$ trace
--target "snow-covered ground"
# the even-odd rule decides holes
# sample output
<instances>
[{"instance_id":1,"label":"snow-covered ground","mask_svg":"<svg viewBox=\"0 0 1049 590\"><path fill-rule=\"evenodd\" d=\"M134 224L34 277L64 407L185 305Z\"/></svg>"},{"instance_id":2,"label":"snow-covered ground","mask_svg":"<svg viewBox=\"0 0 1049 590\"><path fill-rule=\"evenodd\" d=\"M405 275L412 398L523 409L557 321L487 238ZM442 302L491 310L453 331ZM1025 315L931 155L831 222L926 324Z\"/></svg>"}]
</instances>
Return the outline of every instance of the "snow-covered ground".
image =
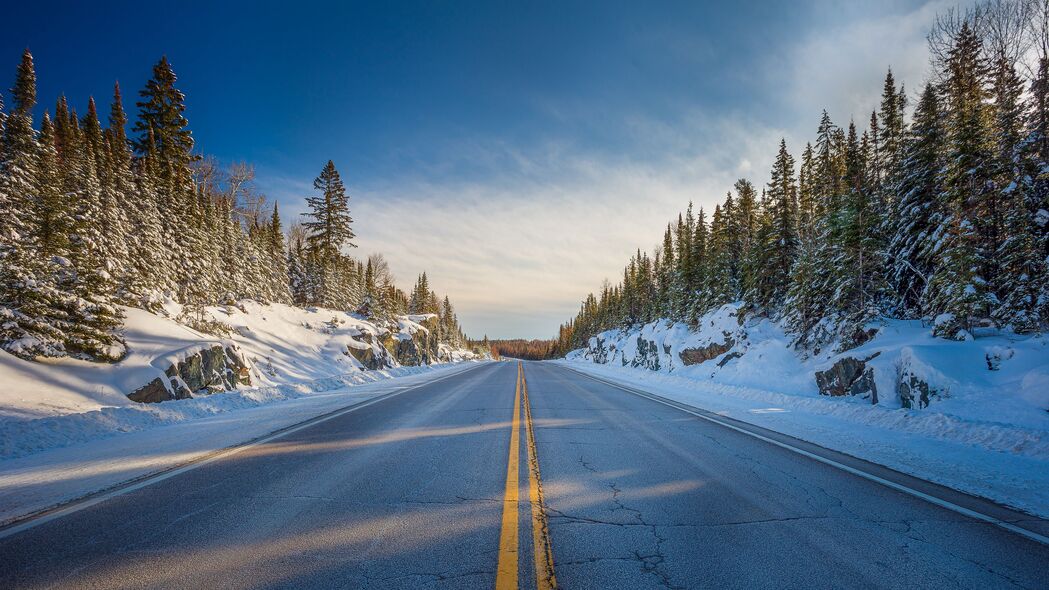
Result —
<instances>
[{"instance_id":1,"label":"snow-covered ground","mask_svg":"<svg viewBox=\"0 0 1049 590\"><path fill-rule=\"evenodd\" d=\"M79 444L53 448L0 462L0 523L7 521L146 475L171 468L221 449L258 438L276 430L394 391L400 391L474 367L476 363L468 363L399 368L382 371L359 372L354 379L331 378L288 389L270 387L220 394L198 399L139 405L144 411L142 422L151 421L147 426L132 432L85 437ZM42 432L49 426L40 423Z\"/></svg>"},{"instance_id":2,"label":"snow-covered ground","mask_svg":"<svg viewBox=\"0 0 1049 590\"><path fill-rule=\"evenodd\" d=\"M362 334L379 334L379 328L348 313L317 308L305 309L284 305L243 301L234 306L206 308L207 319L221 322L234 330L228 339L200 333L174 320L182 310L177 304L169 303L159 315L126 306L123 330L129 351L127 357L115 364L94 363L67 358L26 361L0 351L0 425L13 419L31 419L120 407L137 407L141 405L126 398L127 394L157 378L174 362L216 344L234 344L253 366L252 384L264 386L309 383L325 377L334 377L362 372L362 365L346 352L349 347L358 348L365 345L354 339ZM406 337L425 328L418 324L428 316L408 316L399 319L397 336ZM462 351L454 351L459 361L464 357Z\"/></svg>"},{"instance_id":3,"label":"snow-covered ground","mask_svg":"<svg viewBox=\"0 0 1049 590\"><path fill-rule=\"evenodd\" d=\"M454 365L396 366L381 370L368 370L347 350L373 347L380 353L382 328L344 312L241 301L235 306L207 308L205 319L223 323L232 330L227 338L200 333L175 320L183 310L171 302L158 313L125 307L124 333L129 354L117 364L92 363L68 358L30 362L0 351L0 522L158 470L401 387L424 382ZM233 348L248 362L252 385L230 391L153 404L129 401L127 394L164 375L170 365L216 345ZM398 318L390 336L397 341L412 339L432 316L407 316ZM441 344L441 358L453 361L470 360L474 355ZM376 383L397 377L398 385Z\"/></svg>"},{"instance_id":4,"label":"snow-covered ground","mask_svg":"<svg viewBox=\"0 0 1049 590\"><path fill-rule=\"evenodd\" d=\"M889 321L879 326L879 334L861 347L839 354L829 352L804 358L788 347L789 340L778 325L763 318L739 323L735 306L726 306L703 317L697 331L680 324L653 323L636 330L606 332L591 340L590 347L570 353L564 364L694 406L750 422L1044 516L1049 515L1049 340L1043 336L1022 336L1006 332L980 334L974 341L956 342L933 338L930 329L919 322ZM831 397L819 394L814 372L828 369L843 357L858 358L872 369L879 402L860 396ZM905 409L896 390L900 376L915 375L933 391L928 407ZM699 348L714 355L707 361L685 366L680 352Z\"/></svg>"}]
</instances>

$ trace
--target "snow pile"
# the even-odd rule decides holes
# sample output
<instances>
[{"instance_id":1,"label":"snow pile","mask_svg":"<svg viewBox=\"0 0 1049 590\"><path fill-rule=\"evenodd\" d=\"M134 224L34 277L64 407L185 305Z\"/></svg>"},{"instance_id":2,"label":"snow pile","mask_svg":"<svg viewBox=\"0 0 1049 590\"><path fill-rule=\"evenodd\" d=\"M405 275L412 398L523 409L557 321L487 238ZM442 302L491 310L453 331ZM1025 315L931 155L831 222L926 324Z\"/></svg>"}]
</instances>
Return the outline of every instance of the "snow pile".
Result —
<instances>
[{"instance_id":1,"label":"snow pile","mask_svg":"<svg viewBox=\"0 0 1049 590\"><path fill-rule=\"evenodd\" d=\"M918 321L889 320L872 326L877 334L861 346L841 353L828 352L807 356L794 351L781 327L766 318L741 318L738 307L730 304L703 316L694 330L685 325L656 322L635 329L606 331L591 339L587 348L571 352L563 362L599 375L634 384L679 401L755 423L929 479L1047 515L1049 509L1049 338L998 331L977 331L973 338L962 342L933 338L931 328ZM845 395L838 397L821 395L815 375L841 365L842 359L854 359L871 372L876 396Z\"/></svg>"},{"instance_id":2,"label":"snow pile","mask_svg":"<svg viewBox=\"0 0 1049 590\"><path fill-rule=\"evenodd\" d=\"M901 375L913 375L935 392L928 406L918 412L907 412L908 416L934 413L964 419L1049 430L1049 339L1042 335L1019 335L1009 332L987 330L971 340L960 342L933 337L931 329L916 320L887 320L872 326L878 333L862 346L840 353L828 352L809 356L795 351L782 327L764 317L743 319L737 305L726 305L703 316L694 330L681 323L654 322L637 329L606 331L590 339L589 347L568 353L567 360L622 366L641 367L713 384L735 386L805 398L821 398L836 404L851 403L870 406L870 400L856 397L828 398L820 396L814 373L827 370L844 358L860 359L873 370L879 408L900 409L906 405L897 388Z\"/></svg>"},{"instance_id":3,"label":"snow pile","mask_svg":"<svg viewBox=\"0 0 1049 590\"><path fill-rule=\"evenodd\" d=\"M166 402L159 404L140 404L132 402L126 405L105 407L92 411L27 420L0 419L0 460L14 459L38 452L106 438L120 434L147 430L153 428L190 421L220 414L308 396L319 393L326 393L390 378L416 374L430 370L430 366L402 367L378 371L360 371L304 382L246 388L189 399Z\"/></svg>"},{"instance_id":4,"label":"snow pile","mask_svg":"<svg viewBox=\"0 0 1049 590\"><path fill-rule=\"evenodd\" d=\"M394 333L345 312L243 301L234 306L206 308L204 321L226 325L230 335L221 337L201 333L175 320L184 310L169 301L158 315L137 308L123 308L127 356L113 365L66 358L28 362L0 350L0 458L9 459L42 450L183 421L411 373L418 371L402 367L383 349L382 336L406 341L429 330L424 326L433 316L398 317ZM198 352L218 345L234 348L249 364L252 386L229 392L155 404L139 404L128 399L126 395L158 378L164 379L166 369ZM381 350L388 366L379 371L368 370L349 352L349 348ZM444 345L438 358L454 361L473 359L473 354Z\"/></svg>"}]
</instances>

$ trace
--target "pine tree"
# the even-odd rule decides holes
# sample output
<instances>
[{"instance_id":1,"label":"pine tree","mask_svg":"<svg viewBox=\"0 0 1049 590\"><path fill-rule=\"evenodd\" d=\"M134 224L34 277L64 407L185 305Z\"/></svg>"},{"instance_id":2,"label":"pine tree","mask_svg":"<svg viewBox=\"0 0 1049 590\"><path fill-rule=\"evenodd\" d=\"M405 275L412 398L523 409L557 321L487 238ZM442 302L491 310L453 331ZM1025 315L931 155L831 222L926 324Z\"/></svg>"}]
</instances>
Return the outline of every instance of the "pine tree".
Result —
<instances>
[{"instance_id":1,"label":"pine tree","mask_svg":"<svg viewBox=\"0 0 1049 590\"><path fill-rule=\"evenodd\" d=\"M691 260L687 267L688 316L688 323L695 324L700 316L708 310L707 303L708 298L705 292L707 285L706 277L707 271L706 267L709 254L708 249L708 243L709 231L705 211L701 207L698 216L693 220L690 208L686 216L686 231L690 228L692 237L688 252Z\"/></svg>"},{"instance_id":2,"label":"pine tree","mask_svg":"<svg viewBox=\"0 0 1049 590\"><path fill-rule=\"evenodd\" d=\"M189 163L196 159L192 154L194 143L185 115L185 98L181 91L175 88L176 76L165 55L153 67L153 75L139 95L144 99L136 104L140 111L139 117L132 130L140 135L134 144L139 154L146 155L152 148L161 162L172 165L171 171L186 172Z\"/></svg>"},{"instance_id":3,"label":"pine tree","mask_svg":"<svg viewBox=\"0 0 1049 590\"><path fill-rule=\"evenodd\" d=\"M847 138L845 176L846 193L839 210L833 215L835 229L830 236L837 241L839 255L833 268L829 269L834 282L832 306L841 312L843 344L846 349L857 344L864 324L881 314L879 306L883 292L884 247L881 241L880 220L875 193L875 181L871 179L870 169L876 165L867 161L871 148L858 140L855 125L850 124Z\"/></svg>"},{"instance_id":4,"label":"pine tree","mask_svg":"<svg viewBox=\"0 0 1049 590\"><path fill-rule=\"evenodd\" d=\"M946 95L949 116L947 120L947 152L943 199L947 216L942 229L946 239L944 260L932 280L930 308L937 314L936 334L952 338L971 338L972 327L989 316L993 301L989 286L996 268L990 248L996 249L997 195L993 194L992 145L986 86L987 67L983 58L980 38L967 23L962 26L949 53Z\"/></svg>"},{"instance_id":5,"label":"pine tree","mask_svg":"<svg viewBox=\"0 0 1049 590\"><path fill-rule=\"evenodd\" d=\"M881 101L877 117L880 124L878 131L879 144L877 161L879 165L878 175L883 181L891 182L893 174L899 170L903 156L906 128L905 120L906 96L902 84L898 89L891 68L887 73L885 78Z\"/></svg>"},{"instance_id":6,"label":"pine tree","mask_svg":"<svg viewBox=\"0 0 1049 590\"><path fill-rule=\"evenodd\" d=\"M1032 169L1032 180L1031 189L1027 196L1027 209L1033 215L1034 223L1032 230L1037 255L1044 265L1049 266L1049 56L1043 55L1039 61L1036 78L1031 82L1030 101L1027 130L1027 139L1024 144L1024 159ZM1041 281L1035 281L1040 284L1038 299L1038 318L1043 327L1049 325L1049 282L1044 274Z\"/></svg>"},{"instance_id":7,"label":"pine tree","mask_svg":"<svg viewBox=\"0 0 1049 590\"><path fill-rule=\"evenodd\" d=\"M747 179L738 179L734 185L737 198L735 227L737 231L734 237L738 242L739 259L739 287L738 298L746 298L746 294L754 289L756 282L757 266L756 261L757 247L758 206L756 192L752 184Z\"/></svg>"},{"instance_id":8,"label":"pine tree","mask_svg":"<svg viewBox=\"0 0 1049 590\"><path fill-rule=\"evenodd\" d=\"M709 237L706 260L706 278L704 305L705 310L719 307L734 300L734 293L732 287L731 264L731 244L730 229L726 218L730 216L731 210L723 211L720 205L716 205L713 214Z\"/></svg>"},{"instance_id":9,"label":"pine tree","mask_svg":"<svg viewBox=\"0 0 1049 590\"><path fill-rule=\"evenodd\" d=\"M817 167L816 156L811 144L806 144L802 157L802 162L799 170L798 193L799 210L798 215L798 228L799 240L803 242L813 239L814 235L817 216Z\"/></svg>"},{"instance_id":10,"label":"pine tree","mask_svg":"<svg viewBox=\"0 0 1049 590\"><path fill-rule=\"evenodd\" d=\"M123 275L119 279L119 296L129 304L151 307L152 293L165 290L171 273L165 256L161 222L151 168L155 162L145 161L135 170L133 166L129 142L125 133L127 119L123 106L119 84L115 84L113 97L105 136L111 177L107 183L129 228L135 228L126 232L127 260Z\"/></svg>"},{"instance_id":11,"label":"pine tree","mask_svg":"<svg viewBox=\"0 0 1049 590\"><path fill-rule=\"evenodd\" d=\"M273 295L273 300L279 303L290 303L291 295L289 288L289 271L287 254L283 230L277 204L275 202L266 234L266 246L267 266L269 270L269 279Z\"/></svg>"},{"instance_id":12,"label":"pine tree","mask_svg":"<svg viewBox=\"0 0 1049 590\"><path fill-rule=\"evenodd\" d=\"M915 111L913 124L905 139L898 177L894 190L897 196L892 215L887 219L889 239L888 250L888 281L897 300L893 312L903 317L918 317L925 313L922 304L928 298L926 292L940 256L943 243L944 212L941 206L942 183L944 166L945 134L939 97L932 83L926 85Z\"/></svg>"},{"instance_id":13,"label":"pine tree","mask_svg":"<svg viewBox=\"0 0 1049 590\"><path fill-rule=\"evenodd\" d=\"M794 159L787 151L785 140L781 140L779 151L772 170L772 177L767 194L770 230L766 237L768 241L764 244L766 260L762 267L759 299L763 308L775 311L780 309L786 296L790 281L790 272L797 254L798 243L796 225L796 213L797 189L794 176Z\"/></svg>"},{"instance_id":14,"label":"pine tree","mask_svg":"<svg viewBox=\"0 0 1049 590\"><path fill-rule=\"evenodd\" d=\"M320 196L309 196L306 201L311 210L306 215L310 220L305 222L304 227L308 230L307 243L308 247L318 260L322 268L319 283L322 293L323 304L331 306L336 302L346 305L352 297L346 281L351 273L340 275L339 270L346 264L342 260L341 248L345 246L355 247L351 241L354 237L345 188L333 163L330 159L314 182L314 188L321 192Z\"/></svg>"},{"instance_id":15,"label":"pine tree","mask_svg":"<svg viewBox=\"0 0 1049 590\"><path fill-rule=\"evenodd\" d=\"M1034 217L1028 207L1028 193L1033 191L1037 166L1024 149L1026 115L1023 100L1023 84L1011 63L1004 55L1000 55L995 63L993 88L995 111L995 180L998 188L1002 234L995 257L1000 264L995 296L997 305L992 309L992 316L1001 325L1009 325L1019 332L1034 331L1040 327L1038 312L1039 285L1045 277L1045 260L1039 253L1036 242Z\"/></svg>"},{"instance_id":16,"label":"pine tree","mask_svg":"<svg viewBox=\"0 0 1049 590\"><path fill-rule=\"evenodd\" d=\"M673 235L671 226L668 222L664 235L658 268L659 292L658 297L660 304L659 316L665 319L672 319L674 316L673 293L675 281L674 276L676 262L673 243Z\"/></svg>"},{"instance_id":17,"label":"pine tree","mask_svg":"<svg viewBox=\"0 0 1049 590\"><path fill-rule=\"evenodd\" d=\"M0 244L0 345L10 353L26 358L38 356L63 356L65 352L65 316L62 293L54 286L54 264L42 255L32 214L37 205L40 183L53 184L54 178L42 178L39 170L42 151L32 127L32 110L36 102L36 79L32 56L26 49L19 65L14 86L11 90L12 110L5 120L0 169Z\"/></svg>"}]
</instances>

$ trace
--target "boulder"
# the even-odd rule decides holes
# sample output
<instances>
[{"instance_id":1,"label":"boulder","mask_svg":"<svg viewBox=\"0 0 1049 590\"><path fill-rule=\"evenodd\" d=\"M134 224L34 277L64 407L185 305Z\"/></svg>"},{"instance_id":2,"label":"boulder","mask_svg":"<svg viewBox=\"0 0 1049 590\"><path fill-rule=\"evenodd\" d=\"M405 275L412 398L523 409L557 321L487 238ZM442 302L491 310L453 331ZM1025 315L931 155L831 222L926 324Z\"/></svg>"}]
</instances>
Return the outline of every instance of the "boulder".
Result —
<instances>
[{"instance_id":1,"label":"boulder","mask_svg":"<svg viewBox=\"0 0 1049 590\"><path fill-rule=\"evenodd\" d=\"M729 351L735 344L733 339L727 337L724 343L713 342L704 347L687 349L681 351L679 355L683 363L687 366L702 363L715 358Z\"/></svg>"},{"instance_id":2,"label":"boulder","mask_svg":"<svg viewBox=\"0 0 1049 590\"><path fill-rule=\"evenodd\" d=\"M931 385L923 379L915 374L908 367L901 367L898 371L895 387L901 406L908 409L922 409L928 407L932 400L947 397L949 393L945 390Z\"/></svg>"},{"instance_id":3,"label":"boulder","mask_svg":"<svg viewBox=\"0 0 1049 590\"><path fill-rule=\"evenodd\" d=\"M647 340L638 335L637 344L637 351L634 358L629 364L633 367L644 367L657 372L660 368L659 348L655 342Z\"/></svg>"},{"instance_id":4,"label":"boulder","mask_svg":"<svg viewBox=\"0 0 1049 590\"><path fill-rule=\"evenodd\" d=\"M614 353L614 347L606 347L605 340L599 337L590 338L585 356L597 364L607 364L611 353Z\"/></svg>"},{"instance_id":5,"label":"boulder","mask_svg":"<svg viewBox=\"0 0 1049 590\"><path fill-rule=\"evenodd\" d=\"M146 403L157 403L168 400L175 399L173 394L165 385L164 380L158 377L149 383L129 394L128 398L135 402Z\"/></svg>"},{"instance_id":6,"label":"boulder","mask_svg":"<svg viewBox=\"0 0 1049 590\"><path fill-rule=\"evenodd\" d=\"M251 385L251 372L247 364L233 347L217 345L190 355L182 360L171 365L165 371L165 379L158 378L129 394L128 398L138 402L154 403L176 399L185 399L197 394L208 394L235 389L239 385Z\"/></svg>"},{"instance_id":7,"label":"boulder","mask_svg":"<svg viewBox=\"0 0 1049 590\"><path fill-rule=\"evenodd\" d=\"M372 370L381 370L395 366L395 362L393 357L384 345L377 341L377 339L370 333L365 332L353 338L359 342L364 346L347 346L347 353L353 357L367 369Z\"/></svg>"},{"instance_id":8,"label":"boulder","mask_svg":"<svg viewBox=\"0 0 1049 590\"><path fill-rule=\"evenodd\" d=\"M878 400L873 368L865 365L872 357L862 360L851 357L844 357L839 360L829 369L825 371L816 371L815 376L820 395L838 396L851 395L870 399L872 404L876 404Z\"/></svg>"}]
</instances>

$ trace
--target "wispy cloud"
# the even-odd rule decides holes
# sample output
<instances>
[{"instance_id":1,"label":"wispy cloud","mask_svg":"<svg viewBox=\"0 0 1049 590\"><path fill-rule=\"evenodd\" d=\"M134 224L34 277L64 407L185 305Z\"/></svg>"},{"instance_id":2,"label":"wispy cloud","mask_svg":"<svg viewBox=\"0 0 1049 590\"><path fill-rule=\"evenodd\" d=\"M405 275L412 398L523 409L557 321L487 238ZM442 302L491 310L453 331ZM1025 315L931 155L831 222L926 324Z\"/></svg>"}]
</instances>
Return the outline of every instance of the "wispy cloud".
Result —
<instances>
[{"instance_id":1,"label":"wispy cloud","mask_svg":"<svg viewBox=\"0 0 1049 590\"><path fill-rule=\"evenodd\" d=\"M759 185L764 184L779 138L786 137L793 153L812 137L822 107L843 125L851 115L863 124L877 103L885 70L890 67L912 92L918 89L927 65L924 36L942 1L915 7L897 6L887 14L873 14L875 7L829 19L799 34L795 44L773 48L751 64L749 92L772 92L757 103L773 110L756 114L734 104L700 108L683 97L669 97L676 105L674 112L608 113L579 104L536 97L535 102L552 119L572 128L601 125L617 139L611 145L593 146L551 127L541 140L522 144L492 135L453 140L438 146L439 157L420 158L416 166L395 177L349 185L361 253L384 252L403 286L411 284L416 273L427 270L436 289L451 296L470 335L549 337L577 309L579 300L606 278L616 282L627 259L637 248L651 250L661 239L664 225L691 201L709 208L722 199L737 177L746 176ZM309 179L263 178L265 188L292 205L310 190ZM717 52L709 43L685 39L671 44L684 54Z\"/></svg>"}]
</instances>

